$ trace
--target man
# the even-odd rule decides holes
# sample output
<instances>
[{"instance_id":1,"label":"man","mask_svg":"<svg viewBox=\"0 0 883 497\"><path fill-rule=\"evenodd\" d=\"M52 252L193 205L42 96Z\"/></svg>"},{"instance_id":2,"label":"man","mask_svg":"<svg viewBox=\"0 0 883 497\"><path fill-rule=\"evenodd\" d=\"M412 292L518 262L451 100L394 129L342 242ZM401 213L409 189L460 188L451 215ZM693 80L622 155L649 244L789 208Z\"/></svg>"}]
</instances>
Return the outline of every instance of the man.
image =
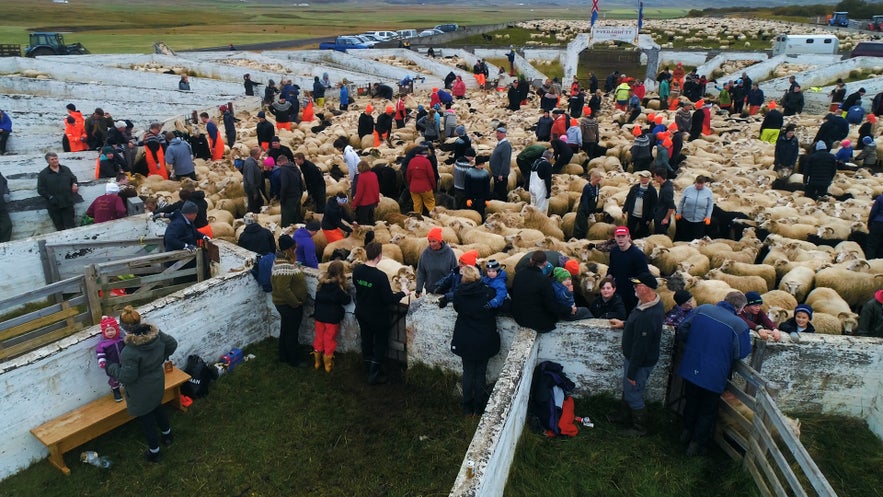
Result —
<instances>
[{"instance_id":1,"label":"man","mask_svg":"<svg viewBox=\"0 0 883 497\"><path fill-rule=\"evenodd\" d=\"M371 104L367 104L363 112L359 116L357 131L360 139L362 139L366 136L373 135L375 127L375 123L373 115L373 107Z\"/></svg>"},{"instance_id":2,"label":"man","mask_svg":"<svg viewBox=\"0 0 883 497\"><path fill-rule=\"evenodd\" d=\"M374 130L375 140L374 145L375 147L380 146L383 140L389 142L393 123L394 108L391 106L386 106L384 113L380 114L377 119Z\"/></svg>"},{"instance_id":3,"label":"man","mask_svg":"<svg viewBox=\"0 0 883 497\"><path fill-rule=\"evenodd\" d=\"M57 154L50 152L44 155L47 165L38 175L37 190L39 195L46 199L48 213L57 231L75 227L74 212L75 195L78 191L78 185L76 177L67 166L60 165Z\"/></svg>"},{"instance_id":4,"label":"man","mask_svg":"<svg viewBox=\"0 0 883 497\"><path fill-rule=\"evenodd\" d=\"M167 227L163 237L165 250L169 251L186 249L191 251L196 249L196 245L198 240L204 239L204 235L198 232L194 224L199 210L196 204L188 200L184 202L180 210L174 212L167 216L172 220Z\"/></svg>"},{"instance_id":5,"label":"man","mask_svg":"<svg viewBox=\"0 0 883 497\"><path fill-rule=\"evenodd\" d=\"M406 295L407 287L403 279L400 292L392 293L388 278L385 273L376 268L382 257L382 245L377 242L371 242L365 248L367 261L353 269L352 278L356 291L355 308L354 312L360 328L363 360L369 364L368 385L387 383L387 378L381 367L386 358L390 323L390 313L386 311Z\"/></svg>"},{"instance_id":6,"label":"man","mask_svg":"<svg viewBox=\"0 0 883 497\"><path fill-rule=\"evenodd\" d=\"M249 156L245 161L242 170L243 184L243 188L246 195L247 206L247 210L252 213L259 213L263 203L263 197L262 193L264 185L264 180L262 170L259 161L262 150L258 147L252 147L249 152Z\"/></svg>"},{"instance_id":7,"label":"man","mask_svg":"<svg viewBox=\"0 0 883 497\"><path fill-rule=\"evenodd\" d=\"M266 119L266 115L264 111L259 111L257 115L258 119L258 122L256 126L256 134L260 148L265 151L269 148L270 144L275 133L274 126Z\"/></svg>"},{"instance_id":8,"label":"man","mask_svg":"<svg viewBox=\"0 0 883 497\"><path fill-rule=\"evenodd\" d=\"M834 142L843 140L848 136L850 129L849 122L839 114L829 113L823 118L823 122L820 126L813 140L813 144L819 141L824 141L828 150L832 149Z\"/></svg>"},{"instance_id":9,"label":"man","mask_svg":"<svg viewBox=\"0 0 883 497\"><path fill-rule=\"evenodd\" d=\"M543 153L548 149L544 144L533 144L522 150L516 157L516 164L518 167L521 175L521 179L524 189L528 190L530 186L530 182L531 168L534 162L542 157Z\"/></svg>"},{"instance_id":10,"label":"man","mask_svg":"<svg viewBox=\"0 0 883 497\"><path fill-rule=\"evenodd\" d=\"M673 184L668 178L668 170L663 167L659 167L654 170L655 180L659 185L659 191L658 200L655 206L653 214L655 234L667 234L676 210L676 205L674 199L674 189Z\"/></svg>"},{"instance_id":11,"label":"man","mask_svg":"<svg viewBox=\"0 0 883 497\"><path fill-rule=\"evenodd\" d=\"M459 154L454 154L455 160L453 168L453 193L455 201L455 205L457 209L462 209L466 204L465 182L468 171L472 168L472 164L475 154L474 149L470 148ZM472 154L469 156L464 155L467 151Z\"/></svg>"},{"instance_id":12,"label":"man","mask_svg":"<svg viewBox=\"0 0 883 497\"><path fill-rule=\"evenodd\" d=\"M294 155L290 148L281 144L281 139L277 136L273 136L270 142L270 147L267 152L268 156L273 158L276 164L278 165L278 159L280 155L284 155L288 160L290 162L294 162Z\"/></svg>"},{"instance_id":13,"label":"man","mask_svg":"<svg viewBox=\"0 0 883 497\"><path fill-rule=\"evenodd\" d=\"M326 200L326 187L322 171L312 162L306 159L303 153L298 152L294 154L294 162L300 168L309 197L314 203L314 212L321 214L324 212L324 207Z\"/></svg>"},{"instance_id":14,"label":"man","mask_svg":"<svg viewBox=\"0 0 883 497\"><path fill-rule=\"evenodd\" d=\"M86 214L92 218L96 224L122 218L126 216L127 212L122 199L119 195L119 186L114 182L110 182L105 185L106 193L96 198L88 208Z\"/></svg>"},{"instance_id":15,"label":"man","mask_svg":"<svg viewBox=\"0 0 883 497\"><path fill-rule=\"evenodd\" d=\"M109 113L105 113L102 108L96 108L92 115L85 120L84 124L89 150L99 150L105 144L109 129L114 126L114 122Z\"/></svg>"},{"instance_id":16,"label":"man","mask_svg":"<svg viewBox=\"0 0 883 497\"><path fill-rule=\"evenodd\" d=\"M803 168L805 189L805 195L809 198L816 200L820 197L826 196L829 188L836 174L836 160L833 155L827 149L825 142L819 140L815 145L815 149L813 153L809 155Z\"/></svg>"},{"instance_id":17,"label":"man","mask_svg":"<svg viewBox=\"0 0 883 497\"><path fill-rule=\"evenodd\" d=\"M535 127L535 134L538 141L549 141L551 138L551 133L554 120L550 116L548 110L543 110L543 114L538 120Z\"/></svg>"},{"instance_id":18,"label":"man","mask_svg":"<svg viewBox=\"0 0 883 497\"><path fill-rule=\"evenodd\" d=\"M496 136L498 143L494 149L490 158L490 173L494 180L494 198L505 201L507 197L508 189L508 177L510 172L510 168L512 148L507 138L507 129L499 126L496 130Z\"/></svg>"},{"instance_id":19,"label":"man","mask_svg":"<svg viewBox=\"0 0 883 497\"><path fill-rule=\"evenodd\" d=\"M8 187L8 182L0 171L0 243L10 241L12 230L12 226L11 219L8 212L8 205L11 200L10 191Z\"/></svg>"},{"instance_id":20,"label":"man","mask_svg":"<svg viewBox=\"0 0 883 497\"><path fill-rule=\"evenodd\" d=\"M664 313L664 306L656 291L657 279L650 272L643 272L628 280L634 287L639 303L630 313L626 321L610 318L610 325L614 328L622 328L622 352L624 357L623 372L623 395L619 414L607 418L612 422L625 425L631 420L631 428L625 433L630 436L645 436L648 432L648 417L643 396L652 370L658 360Z\"/></svg>"},{"instance_id":21,"label":"man","mask_svg":"<svg viewBox=\"0 0 883 497\"><path fill-rule=\"evenodd\" d=\"M476 164L466 172L465 187L466 207L474 210L478 212L484 221L486 205L491 196L490 177L489 173L484 168L484 162ZM475 151L471 148L465 152L465 157L468 162L473 162Z\"/></svg>"},{"instance_id":22,"label":"man","mask_svg":"<svg viewBox=\"0 0 883 497\"><path fill-rule=\"evenodd\" d=\"M11 132L12 132L12 122L10 116L4 111L0 110L0 155L5 155L7 152L7 142Z\"/></svg>"},{"instance_id":23,"label":"man","mask_svg":"<svg viewBox=\"0 0 883 497\"><path fill-rule=\"evenodd\" d=\"M269 107L269 111L274 115L276 122L276 129L282 129L291 130L291 114L292 104L287 101L284 93L280 93L277 101L272 103Z\"/></svg>"},{"instance_id":24,"label":"man","mask_svg":"<svg viewBox=\"0 0 883 497\"><path fill-rule=\"evenodd\" d=\"M599 125L597 120L593 113L590 111L580 119L580 126L582 137L582 150L587 154L589 159L592 159L600 155L598 151L599 131Z\"/></svg>"},{"instance_id":25,"label":"man","mask_svg":"<svg viewBox=\"0 0 883 497\"><path fill-rule=\"evenodd\" d=\"M845 112L852 107L856 105L861 105L861 98L865 95L866 91L863 87L846 97L841 107L841 111ZM792 84L791 88L799 88L799 85Z\"/></svg>"},{"instance_id":26,"label":"man","mask_svg":"<svg viewBox=\"0 0 883 497\"><path fill-rule=\"evenodd\" d=\"M442 238L442 227L433 227L427 235L428 246L421 254L418 260L416 280L416 297L420 297L424 288L432 294L435 289L430 286L444 277L458 265L457 258L452 249Z\"/></svg>"},{"instance_id":27,"label":"man","mask_svg":"<svg viewBox=\"0 0 883 497\"><path fill-rule=\"evenodd\" d=\"M286 156L280 154L277 164L280 169L280 189L279 193L281 212L281 226L284 228L303 221L301 206L302 196L305 189L302 174L295 164L289 162Z\"/></svg>"},{"instance_id":28,"label":"man","mask_svg":"<svg viewBox=\"0 0 883 497\"><path fill-rule=\"evenodd\" d=\"M165 162L170 166L171 172L170 178L180 180L185 177L190 179L196 181L195 169L191 145L181 137L175 137L168 146L165 153Z\"/></svg>"},{"instance_id":29,"label":"man","mask_svg":"<svg viewBox=\"0 0 883 497\"><path fill-rule=\"evenodd\" d=\"M782 127L784 123L784 117L781 111L778 110L775 101L770 101L768 105L768 109L761 124L760 131L760 139L769 143L775 144L779 136Z\"/></svg>"},{"instance_id":30,"label":"man","mask_svg":"<svg viewBox=\"0 0 883 497\"><path fill-rule=\"evenodd\" d=\"M622 298L628 313L632 310L638 302L638 298L635 294L635 290L632 279L638 275L649 271L645 254L632 243L629 229L625 226L618 226L614 232L614 239L617 246L610 251L610 262L607 275L615 277L616 291Z\"/></svg>"},{"instance_id":31,"label":"man","mask_svg":"<svg viewBox=\"0 0 883 497\"><path fill-rule=\"evenodd\" d=\"M623 207L623 211L626 216L627 227L634 236L638 238L642 238L650 234L650 225L653 219L653 215L658 196L657 192L650 183L651 179L651 172L647 170L642 170L637 173L639 182L631 187L628 193Z\"/></svg>"},{"instance_id":32,"label":"man","mask_svg":"<svg viewBox=\"0 0 883 497\"><path fill-rule=\"evenodd\" d=\"M276 252L276 241L271 231L258 223L257 218L254 213L248 213L243 217L245 227L239 237L237 244L241 247L256 253L260 255L264 255Z\"/></svg>"},{"instance_id":33,"label":"man","mask_svg":"<svg viewBox=\"0 0 883 497\"><path fill-rule=\"evenodd\" d=\"M684 430L681 436L683 442L689 442L686 454L691 457L704 454L713 434L721 394L724 390L734 362L746 357L751 352L750 335L747 324L736 315L743 311L747 299L741 292L731 291L718 305L704 304L696 308L678 328L678 337L683 346L683 355L678 373L684 380L686 405L684 411Z\"/></svg>"},{"instance_id":34,"label":"man","mask_svg":"<svg viewBox=\"0 0 883 497\"><path fill-rule=\"evenodd\" d=\"M783 112L784 117L802 113L805 101L804 102L804 97L800 86L795 86L793 92L788 92L782 100Z\"/></svg>"},{"instance_id":35,"label":"man","mask_svg":"<svg viewBox=\"0 0 883 497\"><path fill-rule=\"evenodd\" d=\"M209 149L211 154L211 160L217 161L222 159L224 154L224 141L216 124L210 118L207 112L200 113L200 117L206 128L206 133L208 140Z\"/></svg>"},{"instance_id":36,"label":"man","mask_svg":"<svg viewBox=\"0 0 883 497\"><path fill-rule=\"evenodd\" d=\"M168 180L168 172L166 168L165 151L167 144L162 133L162 124L157 122L153 122L149 126L138 145L144 147L144 155L147 166L147 175L158 175ZM223 155L223 144L221 144L221 152ZM212 150L213 155L216 152Z\"/></svg>"},{"instance_id":37,"label":"man","mask_svg":"<svg viewBox=\"0 0 883 497\"><path fill-rule=\"evenodd\" d=\"M227 141L227 145L232 146L236 138L236 134L235 123L238 121L233 114L233 110L226 105L222 105L218 108L222 114L223 122Z\"/></svg>"},{"instance_id":38,"label":"man","mask_svg":"<svg viewBox=\"0 0 883 497\"><path fill-rule=\"evenodd\" d=\"M69 115L64 119L65 131L63 139L63 150L66 152L76 152L89 150L88 139L85 129L85 122L81 112L77 111L75 104L68 104L66 108Z\"/></svg>"},{"instance_id":39,"label":"man","mask_svg":"<svg viewBox=\"0 0 883 497\"><path fill-rule=\"evenodd\" d=\"M248 96L255 96L255 88L261 84L251 80L250 74L246 73L244 76L244 82L245 94Z\"/></svg>"},{"instance_id":40,"label":"man","mask_svg":"<svg viewBox=\"0 0 883 497\"><path fill-rule=\"evenodd\" d=\"M577 239L582 239L586 237L589 226L589 218L593 216L598 210L598 202L600 190L600 183L603 177L604 171L600 168L595 168L590 171L590 180L583 188L579 202L574 223L573 237Z\"/></svg>"},{"instance_id":41,"label":"man","mask_svg":"<svg viewBox=\"0 0 883 497\"><path fill-rule=\"evenodd\" d=\"M303 318L304 304L309 296L304 274L295 262L295 256L296 244L290 235L281 235L278 241L280 256L275 259L271 274L272 301L280 317L280 331L278 343L279 361L295 367L301 367L302 363L300 356L298 337L300 326Z\"/></svg>"},{"instance_id":42,"label":"man","mask_svg":"<svg viewBox=\"0 0 883 497\"><path fill-rule=\"evenodd\" d=\"M551 194L551 181L553 169L550 161L554 155L553 150L545 150L541 158L535 161L531 166L531 172L529 182L530 204L537 208L538 211L547 214L549 201Z\"/></svg>"},{"instance_id":43,"label":"man","mask_svg":"<svg viewBox=\"0 0 883 497\"><path fill-rule=\"evenodd\" d=\"M519 325L533 329L538 333L545 333L554 330L559 316L570 313L571 309L569 305L559 302L555 297L551 276L552 264L548 262L546 253L542 250L536 250L531 254L528 266L516 272L512 285L510 293L512 300L512 316Z\"/></svg>"},{"instance_id":44,"label":"man","mask_svg":"<svg viewBox=\"0 0 883 497\"><path fill-rule=\"evenodd\" d=\"M332 144L335 148L343 153L343 158L346 165L348 174L351 184L351 195L355 195L358 177L358 164L360 161L359 155L349 143L347 137L340 137Z\"/></svg>"},{"instance_id":45,"label":"man","mask_svg":"<svg viewBox=\"0 0 883 497\"><path fill-rule=\"evenodd\" d=\"M874 294L874 296L862 305L859 318L858 327L855 333L857 335L883 338L883 290L877 290Z\"/></svg>"}]
</instances>

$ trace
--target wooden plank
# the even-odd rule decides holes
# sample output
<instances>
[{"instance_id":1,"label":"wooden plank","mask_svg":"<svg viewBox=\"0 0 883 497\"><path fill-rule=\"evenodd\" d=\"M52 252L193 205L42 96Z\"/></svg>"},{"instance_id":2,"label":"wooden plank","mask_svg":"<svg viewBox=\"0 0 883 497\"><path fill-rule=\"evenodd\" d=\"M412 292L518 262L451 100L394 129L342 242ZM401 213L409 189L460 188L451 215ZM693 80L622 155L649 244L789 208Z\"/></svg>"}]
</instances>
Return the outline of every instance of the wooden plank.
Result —
<instances>
[{"instance_id":1,"label":"wooden plank","mask_svg":"<svg viewBox=\"0 0 883 497\"><path fill-rule=\"evenodd\" d=\"M74 333L82 329L82 325L78 323L73 329L66 327L41 336L37 338L8 347L0 347L0 360L4 360L29 352L45 345L61 339Z\"/></svg>"},{"instance_id":2,"label":"wooden plank","mask_svg":"<svg viewBox=\"0 0 883 497\"><path fill-rule=\"evenodd\" d=\"M97 283L98 275L95 264L88 266L85 272L85 287L84 292L88 300L88 306L90 314L92 318L92 324L99 324L102 316L102 308L101 299L98 294Z\"/></svg>"},{"instance_id":3,"label":"wooden plank","mask_svg":"<svg viewBox=\"0 0 883 497\"><path fill-rule=\"evenodd\" d=\"M77 309L68 307L68 308L52 314L39 318L30 321L10 328L0 332L0 341L5 341L9 339L32 331L47 325L57 322L71 319L79 313ZM72 320L68 325L69 327L72 323Z\"/></svg>"},{"instance_id":4,"label":"wooden plank","mask_svg":"<svg viewBox=\"0 0 883 497\"><path fill-rule=\"evenodd\" d=\"M136 246L141 246L143 247L155 245L162 245L163 237L142 237L140 238L118 240L98 240L83 242L48 243L47 246L55 249L72 248L72 249L81 248L114 247L118 247L122 248Z\"/></svg>"},{"instance_id":5,"label":"wooden plank","mask_svg":"<svg viewBox=\"0 0 883 497\"><path fill-rule=\"evenodd\" d=\"M770 483L776 496L781 497L790 497L779 480L772 467L767 461L765 456L760 456L765 452L757 442L756 438L750 438L749 440L752 448L752 452L756 455L751 462L756 464L764 476L766 481Z\"/></svg>"},{"instance_id":6,"label":"wooden plank","mask_svg":"<svg viewBox=\"0 0 883 497\"><path fill-rule=\"evenodd\" d=\"M103 308L119 306L119 305L130 304L133 302L149 302L165 296L192 285L192 283L184 283L186 284L171 285L158 288L145 293L135 293L122 296L113 296L101 299Z\"/></svg>"},{"instance_id":7,"label":"wooden plank","mask_svg":"<svg viewBox=\"0 0 883 497\"><path fill-rule=\"evenodd\" d=\"M737 399L748 407L752 412L756 411L756 399L740 389L741 388L731 380L727 380L727 386L726 391L733 394Z\"/></svg>"},{"instance_id":8,"label":"wooden plank","mask_svg":"<svg viewBox=\"0 0 883 497\"><path fill-rule=\"evenodd\" d=\"M127 259L120 261L113 261L97 264L99 272L104 273L112 273L115 271L125 270L126 268L161 263L170 262L194 257L194 254L184 250L177 250L179 251L165 252L158 254L151 254Z\"/></svg>"},{"instance_id":9,"label":"wooden plank","mask_svg":"<svg viewBox=\"0 0 883 497\"><path fill-rule=\"evenodd\" d=\"M29 291L4 300L0 301L0 309L16 307L38 299L45 298L55 294L68 293L80 293L83 283L83 276L76 276L38 288ZM68 291L72 288L76 288L76 292Z\"/></svg>"},{"instance_id":10,"label":"wooden plank","mask_svg":"<svg viewBox=\"0 0 883 497\"><path fill-rule=\"evenodd\" d=\"M780 387L768 381L758 372L742 361L736 361L736 364L733 370L745 379L750 384L756 388L763 387L774 398Z\"/></svg>"},{"instance_id":11,"label":"wooden plank","mask_svg":"<svg viewBox=\"0 0 883 497\"><path fill-rule=\"evenodd\" d=\"M765 427L756 432L757 437L766 449L768 453L775 463L779 471L784 477L794 495L798 497L808 497L802 485L796 476L790 465L774 440L771 433ZM772 467L769 472L773 472Z\"/></svg>"},{"instance_id":12,"label":"wooden plank","mask_svg":"<svg viewBox=\"0 0 883 497\"><path fill-rule=\"evenodd\" d=\"M754 481L761 493L765 497L773 497L773 493L768 486L764 480L763 476L754 463L754 461L750 461L744 466L749 472L752 476Z\"/></svg>"}]
</instances>

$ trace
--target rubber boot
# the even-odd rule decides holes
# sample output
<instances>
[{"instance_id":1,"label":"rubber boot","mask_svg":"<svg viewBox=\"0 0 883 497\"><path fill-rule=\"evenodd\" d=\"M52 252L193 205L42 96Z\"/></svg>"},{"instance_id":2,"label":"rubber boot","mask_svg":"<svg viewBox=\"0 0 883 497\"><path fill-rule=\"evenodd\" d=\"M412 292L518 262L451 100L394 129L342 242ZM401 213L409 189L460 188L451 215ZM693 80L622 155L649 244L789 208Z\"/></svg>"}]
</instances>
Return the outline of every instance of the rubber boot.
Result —
<instances>
[{"instance_id":1,"label":"rubber boot","mask_svg":"<svg viewBox=\"0 0 883 497\"><path fill-rule=\"evenodd\" d=\"M369 369L368 378L368 384L371 385L383 384L387 383L388 379L381 369L381 364L377 362L371 361Z\"/></svg>"},{"instance_id":2,"label":"rubber boot","mask_svg":"<svg viewBox=\"0 0 883 497\"><path fill-rule=\"evenodd\" d=\"M314 358L314 369L319 370L322 366L322 353L315 350L314 350L310 353L312 354Z\"/></svg>"},{"instance_id":3,"label":"rubber boot","mask_svg":"<svg viewBox=\"0 0 883 497\"><path fill-rule=\"evenodd\" d=\"M329 373L332 371L333 367L333 362L334 358L333 354L325 354L324 357L324 367L326 372Z\"/></svg>"},{"instance_id":4,"label":"rubber boot","mask_svg":"<svg viewBox=\"0 0 883 497\"><path fill-rule=\"evenodd\" d=\"M618 410L614 413L607 414L606 419L611 423L625 426L631 423L631 410L629 406L625 400L621 398Z\"/></svg>"},{"instance_id":5,"label":"rubber boot","mask_svg":"<svg viewBox=\"0 0 883 497\"><path fill-rule=\"evenodd\" d=\"M648 429L647 427L648 419L646 407L644 408L631 410L632 424L631 428L625 431L625 435L631 437L642 437L648 435Z\"/></svg>"}]
</instances>

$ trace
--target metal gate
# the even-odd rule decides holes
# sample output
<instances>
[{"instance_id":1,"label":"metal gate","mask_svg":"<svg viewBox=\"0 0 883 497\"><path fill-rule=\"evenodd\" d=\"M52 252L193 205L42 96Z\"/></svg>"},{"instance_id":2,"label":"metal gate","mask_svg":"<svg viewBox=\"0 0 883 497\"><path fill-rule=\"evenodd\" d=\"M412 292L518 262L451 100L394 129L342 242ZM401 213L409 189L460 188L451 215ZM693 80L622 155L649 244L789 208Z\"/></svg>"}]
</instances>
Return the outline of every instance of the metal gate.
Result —
<instances>
[{"instance_id":1,"label":"metal gate","mask_svg":"<svg viewBox=\"0 0 883 497\"><path fill-rule=\"evenodd\" d=\"M631 76L638 76L641 80L647 69L640 63L641 52L637 50L627 50L620 48L588 48L579 54L577 73L581 81L587 80L589 72L594 72L602 86L604 78L609 74L616 70Z\"/></svg>"}]
</instances>

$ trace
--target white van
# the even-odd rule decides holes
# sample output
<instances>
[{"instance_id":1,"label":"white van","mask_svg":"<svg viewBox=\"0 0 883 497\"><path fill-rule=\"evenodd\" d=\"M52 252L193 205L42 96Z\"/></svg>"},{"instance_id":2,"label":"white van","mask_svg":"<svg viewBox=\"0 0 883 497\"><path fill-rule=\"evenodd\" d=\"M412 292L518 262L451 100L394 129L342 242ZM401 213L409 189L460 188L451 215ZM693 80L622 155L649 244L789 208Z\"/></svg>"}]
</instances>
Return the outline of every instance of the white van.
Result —
<instances>
[{"instance_id":1,"label":"white van","mask_svg":"<svg viewBox=\"0 0 883 497\"><path fill-rule=\"evenodd\" d=\"M779 35L774 38L772 54L774 56L788 54L837 54L839 50L839 39L834 35Z\"/></svg>"},{"instance_id":2,"label":"white van","mask_svg":"<svg viewBox=\"0 0 883 497\"><path fill-rule=\"evenodd\" d=\"M404 29L402 30L398 30L397 32L399 35L400 39L416 38L418 36L418 32L414 29Z\"/></svg>"}]
</instances>

